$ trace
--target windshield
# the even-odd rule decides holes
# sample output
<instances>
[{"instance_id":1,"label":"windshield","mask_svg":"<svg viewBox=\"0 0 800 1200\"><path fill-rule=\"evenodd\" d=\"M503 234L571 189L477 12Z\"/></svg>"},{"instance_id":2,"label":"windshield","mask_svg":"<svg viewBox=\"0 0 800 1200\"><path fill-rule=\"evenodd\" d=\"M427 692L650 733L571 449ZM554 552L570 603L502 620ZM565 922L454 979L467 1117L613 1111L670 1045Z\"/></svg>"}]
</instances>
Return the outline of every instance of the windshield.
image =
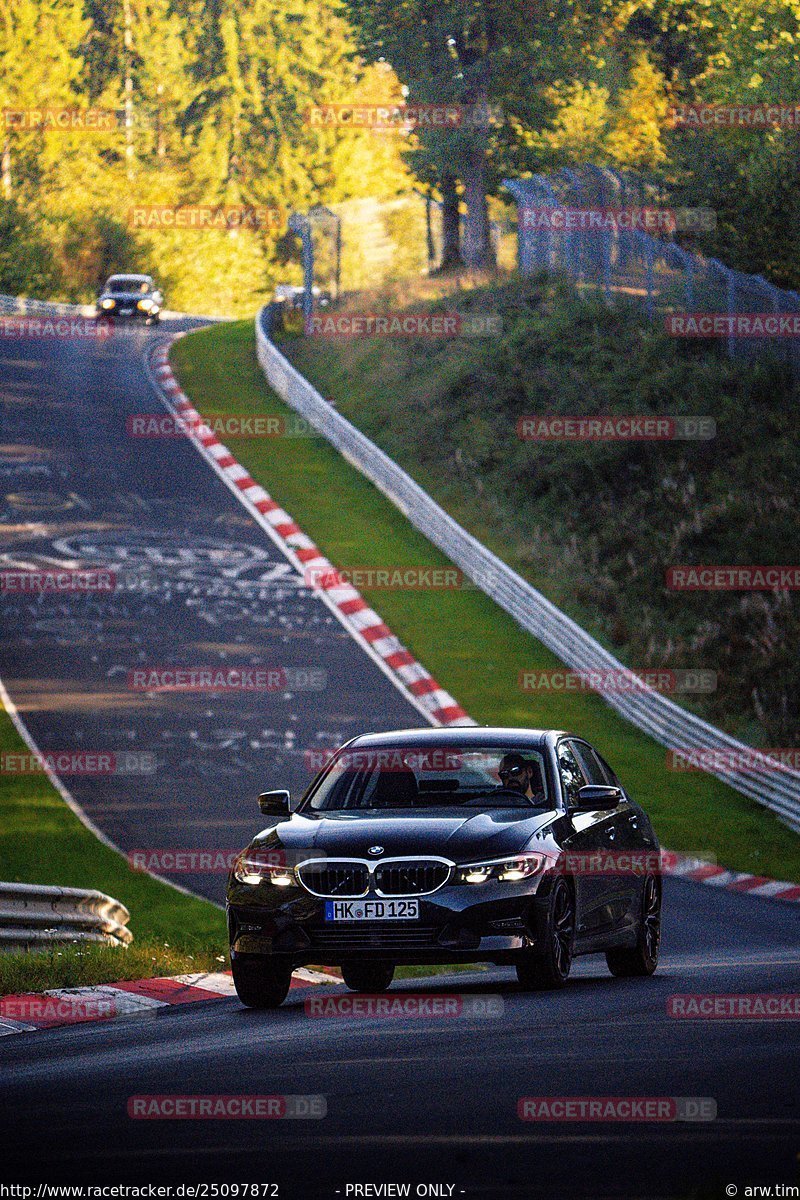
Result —
<instances>
[{"instance_id":1,"label":"windshield","mask_svg":"<svg viewBox=\"0 0 800 1200\"><path fill-rule=\"evenodd\" d=\"M108 282L106 286L106 290L113 293L147 293L152 285L152 281L144 280L140 278L128 277L112 277Z\"/></svg>"},{"instance_id":2,"label":"windshield","mask_svg":"<svg viewBox=\"0 0 800 1200\"><path fill-rule=\"evenodd\" d=\"M403 814L433 808L550 808L543 756L536 750L477 746L457 748L400 746L365 750L345 750L337 757L303 809L314 811L389 810Z\"/></svg>"}]
</instances>

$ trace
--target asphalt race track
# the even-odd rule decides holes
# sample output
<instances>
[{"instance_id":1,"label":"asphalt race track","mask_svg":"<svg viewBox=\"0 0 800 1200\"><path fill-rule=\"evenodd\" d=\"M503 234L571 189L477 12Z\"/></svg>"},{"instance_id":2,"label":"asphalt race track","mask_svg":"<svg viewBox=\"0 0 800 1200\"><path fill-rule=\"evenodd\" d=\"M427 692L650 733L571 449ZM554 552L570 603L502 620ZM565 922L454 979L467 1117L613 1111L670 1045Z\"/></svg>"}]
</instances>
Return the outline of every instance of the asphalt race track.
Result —
<instances>
[{"instance_id":1,"label":"asphalt race track","mask_svg":"<svg viewBox=\"0 0 800 1200\"><path fill-rule=\"evenodd\" d=\"M129 435L127 417L165 412L144 370L143 353L150 332L123 329L101 345L41 339L6 340L0 345L3 405L0 432L1 570L68 566L112 572L115 586L107 592L3 594L0 604L0 676L41 751L82 751L113 755L113 774L103 773L103 760L80 759L65 783L90 820L126 852L240 849L260 826L254 798L270 786L301 792L313 775L308 756L337 746L363 729L366 713L374 730L428 724L364 652L183 436L149 439ZM150 667L260 668L255 689L210 693L142 691L131 671ZM219 902L224 889L224 873L182 873L178 881Z\"/></svg>"},{"instance_id":2,"label":"asphalt race track","mask_svg":"<svg viewBox=\"0 0 800 1200\"><path fill-rule=\"evenodd\" d=\"M323 989L295 990L278 1012L252 1013L233 999L189 1005L152 1017L4 1037L0 1042L1 1182L109 1183L276 1182L281 1200L358 1195L346 1185L404 1183L441 1185L427 1195L479 1197L722 1197L728 1184L797 1184L800 1147L800 1043L797 1020L682 1020L668 1015L667 998L677 993L799 992L798 907L667 879L662 967L652 980L614 981L600 959L580 960L564 993L524 994L505 968L397 984L392 990L500 995L504 1012L496 1017L309 1018L303 1002ZM106 595L3 596L0 676L41 749L137 750L156 755L149 775L72 776L65 782L92 820L120 847L236 847L259 825L253 798L262 787L306 780L305 749L337 743L364 726L378 729L424 721L290 568L190 445L181 440L136 441L126 435L125 416L160 410L141 362L146 333L136 332L99 347L8 341L1 346L5 424L0 432L5 567L56 562L117 568L127 584ZM235 693L209 696L137 693L126 687L127 671L140 664L240 664L323 669L330 685L318 691ZM659 1123L526 1122L516 1115L522 1097L703 1097L716 1103L715 1120ZM294 1120L135 1120L127 1115L131 1095L218 1094L324 1096L326 1117ZM223 876L181 877L203 894L219 899Z\"/></svg>"}]
</instances>

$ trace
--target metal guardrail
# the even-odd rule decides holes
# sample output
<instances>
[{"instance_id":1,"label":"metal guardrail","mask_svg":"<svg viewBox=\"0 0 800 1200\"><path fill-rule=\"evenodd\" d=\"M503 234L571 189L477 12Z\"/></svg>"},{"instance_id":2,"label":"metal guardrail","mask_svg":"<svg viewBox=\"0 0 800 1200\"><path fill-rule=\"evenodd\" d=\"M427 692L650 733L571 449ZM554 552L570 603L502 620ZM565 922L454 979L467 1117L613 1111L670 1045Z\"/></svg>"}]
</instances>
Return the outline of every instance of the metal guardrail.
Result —
<instances>
[{"instance_id":1,"label":"metal guardrail","mask_svg":"<svg viewBox=\"0 0 800 1200\"><path fill-rule=\"evenodd\" d=\"M0 950L33 950L55 944L87 942L127 945L133 941L133 936L127 925L131 914L120 902L98 891L52 886L0 882Z\"/></svg>"},{"instance_id":2,"label":"metal guardrail","mask_svg":"<svg viewBox=\"0 0 800 1200\"><path fill-rule=\"evenodd\" d=\"M10 314L22 316L38 314L56 316L78 316L92 319L96 314L95 304L75 305L65 303L23 298L0 294L0 314ZM164 309L161 314L164 319L176 319L190 317L215 323L223 322L232 318L204 315Z\"/></svg>"},{"instance_id":3,"label":"metal guardrail","mask_svg":"<svg viewBox=\"0 0 800 1200\"><path fill-rule=\"evenodd\" d=\"M0 293L0 313L12 313L18 315L36 314L38 313L54 315L87 316L94 314L94 305L74 305L65 303L44 301L16 297Z\"/></svg>"},{"instance_id":4,"label":"metal guardrail","mask_svg":"<svg viewBox=\"0 0 800 1200\"><path fill-rule=\"evenodd\" d=\"M451 518L414 480L343 416L305 380L271 341L274 307L267 304L256 318L257 356L270 385L280 397L312 425L361 472L441 551L522 627L559 657L570 669L582 672L627 670L589 634ZM714 751L722 761L708 772L779 816L791 828L800 833L800 775L779 763L752 763L753 749L674 703L667 697L642 685L628 691L606 693L601 697L625 719L671 751Z\"/></svg>"}]
</instances>

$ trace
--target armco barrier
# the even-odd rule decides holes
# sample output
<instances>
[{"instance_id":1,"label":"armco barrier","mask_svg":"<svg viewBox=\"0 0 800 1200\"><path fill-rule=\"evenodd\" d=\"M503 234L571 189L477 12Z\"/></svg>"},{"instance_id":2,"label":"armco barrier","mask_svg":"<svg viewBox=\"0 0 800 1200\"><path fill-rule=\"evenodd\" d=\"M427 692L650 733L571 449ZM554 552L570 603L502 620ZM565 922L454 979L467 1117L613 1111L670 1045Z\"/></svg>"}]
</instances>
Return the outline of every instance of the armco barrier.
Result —
<instances>
[{"instance_id":1,"label":"armco barrier","mask_svg":"<svg viewBox=\"0 0 800 1200\"><path fill-rule=\"evenodd\" d=\"M276 309L267 304L256 318L257 357L268 381L277 394L315 428L359 470L438 548L526 630L553 652L570 669L583 672L626 670L622 665L591 636L452 519L419 485L316 391L279 351L270 338ZM603 695L603 699L626 719L667 748L677 750L704 748L731 758L752 755L752 749L674 703L667 696L644 688ZM725 764L710 773L775 813L794 830L800 833L800 774L778 763L766 768L748 764Z\"/></svg>"},{"instance_id":2,"label":"armco barrier","mask_svg":"<svg viewBox=\"0 0 800 1200\"><path fill-rule=\"evenodd\" d=\"M0 294L0 314L8 314L23 315L40 313L44 314L66 316L93 316L95 311L94 305L75 305L21 298Z\"/></svg>"},{"instance_id":3,"label":"armco barrier","mask_svg":"<svg viewBox=\"0 0 800 1200\"><path fill-rule=\"evenodd\" d=\"M16 297L0 293L0 315L21 315L38 314L55 316L78 316L89 318L96 316L96 308L94 304L77 305ZM175 310L164 309L161 314L162 318L169 319L189 317L214 323L225 321L230 318L185 313Z\"/></svg>"},{"instance_id":4,"label":"armco barrier","mask_svg":"<svg viewBox=\"0 0 800 1200\"><path fill-rule=\"evenodd\" d=\"M62 887L0 882L0 950L33 950L53 944L76 942L101 942L126 946L132 942L134 936L126 926L130 916L129 911L118 901L98 891Z\"/></svg>"}]
</instances>

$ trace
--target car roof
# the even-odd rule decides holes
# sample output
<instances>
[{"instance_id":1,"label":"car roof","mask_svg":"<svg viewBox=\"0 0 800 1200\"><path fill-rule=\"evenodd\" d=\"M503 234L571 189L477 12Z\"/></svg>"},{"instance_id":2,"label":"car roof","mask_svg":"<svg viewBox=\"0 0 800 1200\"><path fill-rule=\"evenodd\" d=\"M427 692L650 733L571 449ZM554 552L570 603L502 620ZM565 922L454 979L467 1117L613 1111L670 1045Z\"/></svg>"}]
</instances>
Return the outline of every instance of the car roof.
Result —
<instances>
[{"instance_id":1,"label":"car roof","mask_svg":"<svg viewBox=\"0 0 800 1200\"><path fill-rule=\"evenodd\" d=\"M522 746L541 749L554 744L560 737L575 736L564 731L484 726L461 726L442 728L411 728L359 735L347 744L351 747L368 748L390 747L400 742L406 746L445 746L455 748L479 744L488 747Z\"/></svg>"},{"instance_id":2,"label":"car roof","mask_svg":"<svg viewBox=\"0 0 800 1200\"><path fill-rule=\"evenodd\" d=\"M118 279L128 279L146 281L152 281L153 277L149 275L121 272L112 275L108 278L107 282Z\"/></svg>"}]
</instances>

